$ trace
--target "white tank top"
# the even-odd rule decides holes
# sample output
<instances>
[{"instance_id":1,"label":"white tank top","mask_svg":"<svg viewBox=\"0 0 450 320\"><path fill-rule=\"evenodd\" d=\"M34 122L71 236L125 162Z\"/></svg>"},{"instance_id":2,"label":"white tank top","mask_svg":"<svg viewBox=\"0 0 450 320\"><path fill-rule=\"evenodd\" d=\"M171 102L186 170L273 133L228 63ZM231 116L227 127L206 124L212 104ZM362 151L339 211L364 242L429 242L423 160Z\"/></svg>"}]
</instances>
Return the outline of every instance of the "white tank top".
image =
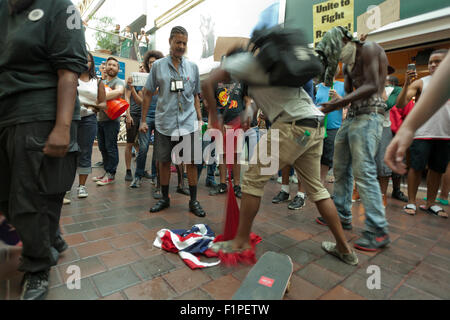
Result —
<instances>
[{"instance_id":1,"label":"white tank top","mask_svg":"<svg viewBox=\"0 0 450 320\"><path fill-rule=\"evenodd\" d=\"M88 82L85 82L80 79L78 81L78 92L81 108L81 118L89 115L96 114L92 111L84 106L94 105L94 107L97 103L97 99L98 87L96 79L92 79Z\"/></svg>"},{"instance_id":2,"label":"white tank top","mask_svg":"<svg viewBox=\"0 0 450 320\"><path fill-rule=\"evenodd\" d=\"M448 101L421 127L416 131L414 138L417 139L428 139L432 138L437 139L450 139L450 100L446 100ZM431 76L428 76L421 79L423 83L422 96L426 89L431 79Z\"/></svg>"}]
</instances>

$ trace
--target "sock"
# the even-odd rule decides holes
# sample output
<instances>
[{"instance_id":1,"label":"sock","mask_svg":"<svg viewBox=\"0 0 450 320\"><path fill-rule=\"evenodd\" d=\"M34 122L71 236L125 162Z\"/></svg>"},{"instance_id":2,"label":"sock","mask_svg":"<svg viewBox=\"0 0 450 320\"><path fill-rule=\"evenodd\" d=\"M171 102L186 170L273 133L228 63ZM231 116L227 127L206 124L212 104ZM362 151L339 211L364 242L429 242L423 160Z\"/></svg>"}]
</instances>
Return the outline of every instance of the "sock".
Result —
<instances>
[{"instance_id":1,"label":"sock","mask_svg":"<svg viewBox=\"0 0 450 320\"><path fill-rule=\"evenodd\" d=\"M281 191L283 191L289 194L290 190L289 185L282 185L281 187Z\"/></svg>"},{"instance_id":2,"label":"sock","mask_svg":"<svg viewBox=\"0 0 450 320\"><path fill-rule=\"evenodd\" d=\"M161 189L162 195L164 199L168 199L169 197L169 185L164 186L163 184L161 187Z\"/></svg>"},{"instance_id":3,"label":"sock","mask_svg":"<svg viewBox=\"0 0 450 320\"><path fill-rule=\"evenodd\" d=\"M126 174L130 174L131 175L132 174L131 169L127 169L126 172Z\"/></svg>"},{"instance_id":4,"label":"sock","mask_svg":"<svg viewBox=\"0 0 450 320\"><path fill-rule=\"evenodd\" d=\"M197 187L196 185L194 186L189 186L190 196L190 200L193 201L191 202L196 201L197 193Z\"/></svg>"},{"instance_id":5,"label":"sock","mask_svg":"<svg viewBox=\"0 0 450 320\"><path fill-rule=\"evenodd\" d=\"M298 191L297 194L297 196L299 196L303 198L304 199L305 198L305 194L302 192Z\"/></svg>"}]
</instances>

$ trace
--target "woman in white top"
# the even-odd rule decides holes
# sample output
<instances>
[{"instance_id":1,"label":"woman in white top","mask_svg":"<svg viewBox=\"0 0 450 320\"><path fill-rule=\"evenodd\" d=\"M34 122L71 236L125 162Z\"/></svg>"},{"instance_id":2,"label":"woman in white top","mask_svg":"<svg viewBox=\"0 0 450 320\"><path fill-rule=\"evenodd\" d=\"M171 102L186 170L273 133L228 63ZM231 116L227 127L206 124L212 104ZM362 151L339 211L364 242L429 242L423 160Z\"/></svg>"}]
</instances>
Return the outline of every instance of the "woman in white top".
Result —
<instances>
[{"instance_id":1,"label":"woman in white top","mask_svg":"<svg viewBox=\"0 0 450 320\"><path fill-rule=\"evenodd\" d=\"M92 171L91 162L92 151L94 140L97 134L97 121L96 112L106 108L106 98L105 87L101 79L97 79L93 57L89 52L88 55L88 71L80 75L79 81L78 92L81 108L81 120L78 127L78 143L81 149L81 153L78 162L79 184L77 190L79 198L86 198L88 195L85 184L88 176Z\"/></svg>"}]
</instances>

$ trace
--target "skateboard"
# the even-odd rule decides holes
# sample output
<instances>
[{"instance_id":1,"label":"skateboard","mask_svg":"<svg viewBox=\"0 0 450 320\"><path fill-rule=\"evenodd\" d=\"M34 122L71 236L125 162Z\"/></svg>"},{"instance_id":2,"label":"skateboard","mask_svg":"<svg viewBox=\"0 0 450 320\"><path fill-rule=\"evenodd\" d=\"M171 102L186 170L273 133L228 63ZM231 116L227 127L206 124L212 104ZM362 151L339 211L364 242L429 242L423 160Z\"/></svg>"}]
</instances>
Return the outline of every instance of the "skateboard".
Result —
<instances>
[{"instance_id":1,"label":"skateboard","mask_svg":"<svg viewBox=\"0 0 450 320\"><path fill-rule=\"evenodd\" d=\"M286 292L288 292L290 284L290 279L293 272L293 266L291 258L287 255L269 251L265 253L251 269L242 283L240 287L232 297L233 300L281 300Z\"/></svg>"}]
</instances>

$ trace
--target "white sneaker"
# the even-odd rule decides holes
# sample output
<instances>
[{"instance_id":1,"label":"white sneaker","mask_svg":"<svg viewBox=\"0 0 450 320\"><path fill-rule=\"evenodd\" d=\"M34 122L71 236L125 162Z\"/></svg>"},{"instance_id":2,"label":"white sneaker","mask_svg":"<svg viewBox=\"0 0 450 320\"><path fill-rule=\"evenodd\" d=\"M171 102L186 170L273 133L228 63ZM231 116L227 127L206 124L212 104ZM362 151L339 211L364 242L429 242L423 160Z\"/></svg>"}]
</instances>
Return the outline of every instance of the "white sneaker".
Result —
<instances>
[{"instance_id":1,"label":"white sneaker","mask_svg":"<svg viewBox=\"0 0 450 320\"><path fill-rule=\"evenodd\" d=\"M282 184L282 177L281 176L277 178L277 183Z\"/></svg>"},{"instance_id":2,"label":"white sneaker","mask_svg":"<svg viewBox=\"0 0 450 320\"><path fill-rule=\"evenodd\" d=\"M72 203L71 202L71 200L67 198L65 198L64 197L63 202L64 205Z\"/></svg>"},{"instance_id":3,"label":"white sneaker","mask_svg":"<svg viewBox=\"0 0 450 320\"><path fill-rule=\"evenodd\" d=\"M78 198L84 198L88 197L88 194L86 186L80 185L77 189L78 194Z\"/></svg>"},{"instance_id":4,"label":"white sneaker","mask_svg":"<svg viewBox=\"0 0 450 320\"><path fill-rule=\"evenodd\" d=\"M115 180L115 176L108 173L99 181L97 181L97 185L102 186L110 184L114 182Z\"/></svg>"}]
</instances>

